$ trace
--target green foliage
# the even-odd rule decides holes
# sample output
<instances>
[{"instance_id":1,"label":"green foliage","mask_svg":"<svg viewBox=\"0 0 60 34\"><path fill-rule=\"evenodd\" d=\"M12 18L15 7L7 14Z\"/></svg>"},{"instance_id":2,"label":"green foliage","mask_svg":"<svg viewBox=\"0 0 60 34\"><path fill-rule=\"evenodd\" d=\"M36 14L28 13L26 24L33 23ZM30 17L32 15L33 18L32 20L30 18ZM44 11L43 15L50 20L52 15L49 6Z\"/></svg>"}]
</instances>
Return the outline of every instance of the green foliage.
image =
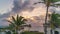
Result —
<instances>
[{"instance_id":1,"label":"green foliage","mask_svg":"<svg viewBox=\"0 0 60 34\"><path fill-rule=\"evenodd\" d=\"M26 31L24 32L20 33L22 34L45 34L42 32L37 32Z\"/></svg>"},{"instance_id":2,"label":"green foliage","mask_svg":"<svg viewBox=\"0 0 60 34\"><path fill-rule=\"evenodd\" d=\"M17 31L21 29L22 29L23 25L23 24L27 24L24 22L27 21L24 17L17 15L16 17L12 16L12 20L11 21L7 21L10 23L8 29L13 30L15 31L11 31L14 33L12 34L18 34ZM22 27L21 28L21 26L22 26Z\"/></svg>"},{"instance_id":3,"label":"green foliage","mask_svg":"<svg viewBox=\"0 0 60 34\"><path fill-rule=\"evenodd\" d=\"M52 3L60 1L60 0L47 0ZM46 2L46 0L42 0L45 2Z\"/></svg>"},{"instance_id":4,"label":"green foliage","mask_svg":"<svg viewBox=\"0 0 60 34\"><path fill-rule=\"evenodd\" d=\"M12 16L12 20L11 21L7 21L10 23L8 28L11 30L15 29L16 31L21 29L20 25L21 26L23 27L23 24L27 24L24 22L27 21L24 17L17 15L16 17Z\"/></svg>"},{"instance_id":5,"label":"green foliage","mask_svg":"<svg viewBox=\"0 0 60 34\"><path fill-rule=\"evenodd\" d=\"M25 21L24 17L17 15L15 19L12 15L12 19L13 23L17 26L21 26L19 25L25 24L25 23L24 19Z\"/></svg>"},{"instance_id":6,"label":"green foliage","mask_svg":"<svg viewBox=\"0 0 60 34\"><path fill-rule=\"evenodd\" d=\"M5 33L7 34L11 34L11 32L9 31L7 32Z\"/></svg>"},{"instance_id":7,"label":"green foliage","mask_svg":"<svg viewBox=\"0 0 60 34\"><path fill-rule=\"evenodd\" d=\"M52 1L52 3L60 1L60 0L50 0L51 3Z\"/></svg>"},{"instance_id":8,"label":"green foliage","mask_svg":"<svg viewBox=\"0 0 60 34\"><path fill-rule=\"evenodd\" d=\"M51 16L50 21L52 29L54 27L59 27L60 25L60 14L52 13Z\"/></svg>"},{"instance_id":9,"label":"green foliage","mask_svg":"<svg viewBox=\"0 0 60 34\"><path fill-rule=\"evenodd\" d=\"M17 26L21 26L19 25L25 24L25 20L24 17L17 15L16 18L13 16L12 17L12 21L9 21L12 25Z\"/></svg>"},{"instance_id":10,"label":"green foliage","mask_svg":"<svg viewBox=\"0 0 60 34\"><path fill-rule=\"evenodd\" d=\"M56 7L54 6L60 6L60 4L53 4L56 2L60 1L60 0L44 0L44 4L45 3L47 7L52 6Z\"/></svg>"}]
</instances>

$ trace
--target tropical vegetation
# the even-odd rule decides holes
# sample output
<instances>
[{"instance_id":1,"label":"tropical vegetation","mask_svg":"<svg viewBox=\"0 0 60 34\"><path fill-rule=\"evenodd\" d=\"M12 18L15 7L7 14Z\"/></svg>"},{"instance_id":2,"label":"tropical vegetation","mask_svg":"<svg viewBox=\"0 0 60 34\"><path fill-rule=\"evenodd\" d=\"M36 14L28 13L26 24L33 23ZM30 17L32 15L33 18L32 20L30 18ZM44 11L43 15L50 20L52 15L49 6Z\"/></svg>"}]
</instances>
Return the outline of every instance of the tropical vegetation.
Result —
<instances>
[{"instance_id":1,"label":"tropical vegetation","mask_svg":"<svg viewBox=\"0 0 60 34\"><path fill-rule=\"evenodd\" d=\"M24 32L20 33L22 34L45 34L43 32L31 31L26 31Z\"/></svg>"},{"instance_id":2,"label":"tropical vegetation","mask_svg":"<svg viewBox=\"0 0 60 34\"><path fill-rule=\"evenodd\" d=\"M10 20L7 21L10 23L9 28L10 30L12 30L16 32L14 34L16 33L16 34L19 34L17 33L18 32L18 30L21 30L24 29L24 26L32 27L30 25L28 25L25 23L27 20L24 17L17 15L16 18L14 16L12 16L12 20L10 21ZM25 25L24 25L25 24Z\"/></svg>"},{"instance_id":3,"label":"tropical vegetation","mask_svg":"<svg viewBox=\"0 0 60 34\"><path fill-rule=\"evenodd\" d=\"M52 34L52 29L59 28L60 26L60 14L58 14L54 12L55 13L53 13L49 15L50 21L49 20L51 29L51 34Z\"/></svg>"}]
</instances>

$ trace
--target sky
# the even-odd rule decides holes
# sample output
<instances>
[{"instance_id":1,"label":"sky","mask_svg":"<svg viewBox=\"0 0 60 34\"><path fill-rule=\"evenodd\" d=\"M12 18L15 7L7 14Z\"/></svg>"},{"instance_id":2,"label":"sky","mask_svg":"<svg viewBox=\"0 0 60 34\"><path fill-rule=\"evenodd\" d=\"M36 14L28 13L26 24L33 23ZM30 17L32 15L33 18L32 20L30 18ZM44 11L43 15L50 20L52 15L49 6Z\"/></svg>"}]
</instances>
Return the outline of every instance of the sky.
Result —
<instances>
[{"instance_id":1,"label":"sky","mask_svg":"<svg viewBox=\"0 0 60 34\"><path fill-rule=\"evenodd\" d=\"M24 17L29 21L25 22L28 24L31 24L33 30L43 31L43 26L42 28L43 24L44 22L45 24L45 19L46 9L46 5L42 3L39 3L35 5L34 3L36 3L40 1L43 1L41 0L0 0L0 26L8 26L9 24L10 23L5 20L11 20L11 16L17 17L16 16L17 14ZM49 13L53 12L54 10L55 12L60 14L60 7L49 7ZM58 2L57 1L57 3L58 3Z\"/></svg>"},{"instance_id":2,"label":"sky","mask_svg":"<svg viewBox=\"0 0 60 34\"><path fill-rule=\"evenodd\" d=\"M0 0L0 18L1 16L2 15L9 12L9 10L10 12L12 7L13 7L12 3L13 5L13 0ZM1 17L0 20L0 26L5 25L7 24L3 23Z\"/></svg>"},{"instance_id":3,"label":"sky","mask_svg":"<svg viewBox=\"0 0 60 34\"><path fill-rule=\"evenodd\" d=\"M13 2L13 0L0 0L0 14L6 13L7 12L11 10Z\"/></svg>"},{"instance_id":4,"label":"sky","mask_svg":"<svg viewBox=\"0 0 60 34\"><path fill-rule=\"evenodd\" d=\"M42 0L0 0L0 26L7 26L9 23L6 21L4 20L8 19L9 21L11 16L16 16L16 14L17 14L21 15L27 19L28 19L28 23L32 24L33 26L33 24L38 26L38 25L42 26L42 25L44 22L45 15L46 11L46 7L45 4L41 4L43 3L39 4L39 3L35 5L33 4L38 2ZM49 10L50 11L50 10L53 11L57 11L57 13L60 13L59 10L60 12L59 8L60 10L59 6L58 8L54 7L50 7ZM37 24L38 22L39 24ZM51 12L49 12L49 13L50 13Z\"/></svg>"}]
</instances>

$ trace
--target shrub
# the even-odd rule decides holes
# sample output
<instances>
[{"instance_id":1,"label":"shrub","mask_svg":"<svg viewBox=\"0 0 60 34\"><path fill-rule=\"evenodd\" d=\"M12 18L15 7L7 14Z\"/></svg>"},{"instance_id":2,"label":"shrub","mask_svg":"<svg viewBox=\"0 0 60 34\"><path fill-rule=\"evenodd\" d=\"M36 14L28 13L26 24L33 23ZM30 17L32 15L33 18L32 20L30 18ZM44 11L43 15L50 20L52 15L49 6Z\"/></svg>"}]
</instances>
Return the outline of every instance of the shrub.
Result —
<instances>
[{"instance_id":1,"label":"shrub","mask_svg":"<svg viewBox=\"0 0 60 34\"><path fill-rule=\"evenodd\" d=\"M39 32L33 31L26 31L21 33L22 34L45 34L43 32Z\"/></svg>"}]
</instances>

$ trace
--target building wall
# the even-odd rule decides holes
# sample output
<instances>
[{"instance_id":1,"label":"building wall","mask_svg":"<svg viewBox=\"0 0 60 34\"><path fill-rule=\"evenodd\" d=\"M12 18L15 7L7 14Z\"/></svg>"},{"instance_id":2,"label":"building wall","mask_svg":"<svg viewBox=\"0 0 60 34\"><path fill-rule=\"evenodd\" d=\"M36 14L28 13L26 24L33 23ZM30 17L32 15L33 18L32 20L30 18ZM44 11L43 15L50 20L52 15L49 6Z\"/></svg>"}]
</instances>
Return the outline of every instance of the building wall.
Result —
<instances>
[{"instance_id":1,"label":"building wall","mask_svg":"<svg viewBox=\"0 0 60 34\"><path fill-rule=\"evenodd\" d=\"M50 29L51 31L51 28L47 28L47 34L51 34Z\"/></svg>"},{"instance_id":2,"label":"building wall","mask_svg":"<svg viewBox=\"0 0 60 34\"><path fill-rule=\"evenodd\" d=\"M58 31L59 33L60 34L60 28L57 28L53 30L53 34L55 34L54 31Z\"/></svg>"}]
</instances>

